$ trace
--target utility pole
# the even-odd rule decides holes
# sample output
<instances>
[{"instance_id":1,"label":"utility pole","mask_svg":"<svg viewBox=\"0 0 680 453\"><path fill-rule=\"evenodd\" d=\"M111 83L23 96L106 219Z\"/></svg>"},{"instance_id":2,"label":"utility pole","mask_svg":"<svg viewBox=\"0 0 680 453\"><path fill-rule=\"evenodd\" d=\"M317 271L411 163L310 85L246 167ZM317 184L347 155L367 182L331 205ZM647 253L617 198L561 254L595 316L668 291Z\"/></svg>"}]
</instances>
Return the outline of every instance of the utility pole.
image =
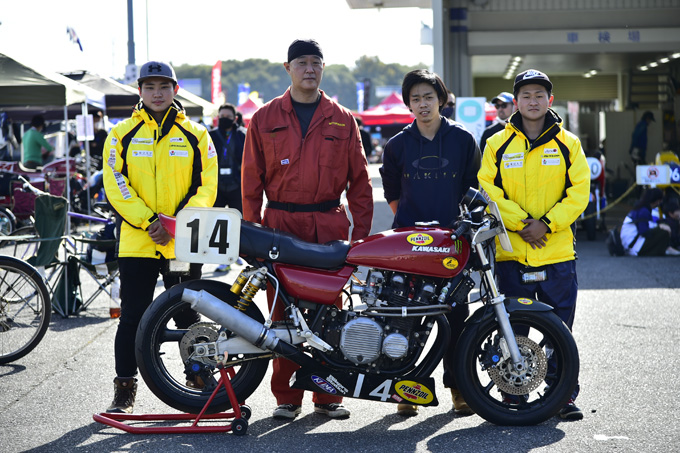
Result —
<instances>
[{"instance_id":1,"label":"utility pole","mask_svg":"<svg viewBox=\"0 0 680 453\"><path fill-rule=\"evenodd\" d=\"M133 0L127 0L128 24L128 62L125 73L125 83L130 84L135 82L137 78L138 72L135 62L134 28L133 13Z\"/></svg>"}]
</instances>

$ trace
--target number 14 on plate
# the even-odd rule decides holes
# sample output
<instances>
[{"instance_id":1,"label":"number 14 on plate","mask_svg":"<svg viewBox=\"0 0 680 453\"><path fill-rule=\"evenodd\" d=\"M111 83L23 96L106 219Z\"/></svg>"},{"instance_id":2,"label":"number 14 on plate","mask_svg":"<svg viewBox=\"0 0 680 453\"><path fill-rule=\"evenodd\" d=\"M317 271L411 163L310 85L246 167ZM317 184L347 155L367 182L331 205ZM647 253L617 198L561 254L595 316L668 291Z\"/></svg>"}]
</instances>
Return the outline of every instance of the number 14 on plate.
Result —
<instances>
[{"instance_id":1,"label":"number 14 on plate","mask_svg":"<svg viewBox=\"0 0 680 453\"><path fill-rule=\"evenodd\" d=\"M192 263L233 264L237 259L239 254L241 214L238 210L229 208L203 208L191 207L180 210L176 219L175 242L175 253L178 260Z\"/></svg>"}]
</instances>

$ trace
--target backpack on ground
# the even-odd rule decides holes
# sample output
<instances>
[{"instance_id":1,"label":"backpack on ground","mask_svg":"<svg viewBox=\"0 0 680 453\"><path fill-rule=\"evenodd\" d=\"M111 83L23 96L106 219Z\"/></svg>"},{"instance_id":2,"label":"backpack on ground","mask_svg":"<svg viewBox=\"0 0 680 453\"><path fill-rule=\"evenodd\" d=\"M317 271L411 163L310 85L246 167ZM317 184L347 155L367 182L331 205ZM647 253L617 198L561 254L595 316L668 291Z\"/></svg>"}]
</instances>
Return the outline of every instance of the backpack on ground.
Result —
<instances>
[{"instance_id":1,"label":"backpack on ground","mask_svg":"<svg viewBox=\"0 0 680 453\"><path fill-rule=\"evenodd\" d=\"M620 227L616 227L609 230L605 242L609 252L611 256L625 256L625 250L620 237Z\"/></svg>"}]
</instances>

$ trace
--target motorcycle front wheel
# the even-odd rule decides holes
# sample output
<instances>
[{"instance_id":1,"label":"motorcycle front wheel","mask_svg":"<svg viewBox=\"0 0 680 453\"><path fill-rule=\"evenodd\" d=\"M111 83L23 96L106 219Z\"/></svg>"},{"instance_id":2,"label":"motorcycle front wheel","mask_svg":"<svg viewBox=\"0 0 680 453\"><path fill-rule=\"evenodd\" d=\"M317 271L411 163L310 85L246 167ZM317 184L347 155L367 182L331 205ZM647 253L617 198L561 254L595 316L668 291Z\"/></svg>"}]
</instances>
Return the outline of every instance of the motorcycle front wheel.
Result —
<instances>
[{"instance_id":1,"label":"motorcycle front wheel","mask_svg":"<svg viewBox=\"0 0 680 453\"><path fill-rule=\"evenodd\" d=\"M578 382L579 358L577 347L571 332L558 316L552 312L517 311L510 314L510 322L526 367L522 372L515 370L509 357L505 358L503 352L505 340L501 336L498 325L494 317L466 326L461 335L457 345L455 357L455 375L458 388L468 404L476 413L489 422L499 425L521 426L538 424L557 414L569 400Z\"/></svg>"},{"instance_id":2,"label":"motorcycle front wheel","mask_svg":"<svg viewBox=\"0 0 680 453\"><path fill-rule=\"evenodd\" d=\"M151 391L161 400L173 408L188 413L200 413L216 386L220 376L214 360L207 362L192 360L193 344L216 341L221 333L228 338L234 335L231 331L221 330L221 326L206 318L185 329L176 328L172 318L191 305L181 300L183 289L188 288L196 291L205 290L230 305L235 305L238 297L230 291L230 286L222 282L207 280L195 280L174 286L159 296L145 312L136 335L136 358L141 376ZM229 356L226 366L236 397L241 403L255 391L266 374L270 355L263 351L262 355L242 355ZM232 407L227 394L223 386L210 404L207 413L224 412ZM246 312L249 317L263 323L265 319L255 304L251 303Z\"/></svg>"}]
</instances>

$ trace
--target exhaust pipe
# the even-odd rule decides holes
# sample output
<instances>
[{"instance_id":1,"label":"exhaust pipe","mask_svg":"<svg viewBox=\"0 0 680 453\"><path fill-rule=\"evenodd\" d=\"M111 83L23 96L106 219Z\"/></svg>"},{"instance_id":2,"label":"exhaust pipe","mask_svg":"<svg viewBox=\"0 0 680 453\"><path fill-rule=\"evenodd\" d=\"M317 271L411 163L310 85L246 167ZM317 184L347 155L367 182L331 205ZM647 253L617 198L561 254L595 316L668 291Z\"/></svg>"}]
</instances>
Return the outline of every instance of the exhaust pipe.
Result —
<instances>
[{"instance_id":1,"label":"exhaust pipe","mask_svg":"<svg viewBox=\"0 0 680 453\"><path fill-rule=\"evenodd\" d=\"M182 296L182 300L191 304L192 309L218 323L239 335L252 344L261 349L266 350L274 350L279 342L279 338L262 324L209 293L204 290L196 291L189 289L184 289Z\"/></svg>"}]
</instances>

